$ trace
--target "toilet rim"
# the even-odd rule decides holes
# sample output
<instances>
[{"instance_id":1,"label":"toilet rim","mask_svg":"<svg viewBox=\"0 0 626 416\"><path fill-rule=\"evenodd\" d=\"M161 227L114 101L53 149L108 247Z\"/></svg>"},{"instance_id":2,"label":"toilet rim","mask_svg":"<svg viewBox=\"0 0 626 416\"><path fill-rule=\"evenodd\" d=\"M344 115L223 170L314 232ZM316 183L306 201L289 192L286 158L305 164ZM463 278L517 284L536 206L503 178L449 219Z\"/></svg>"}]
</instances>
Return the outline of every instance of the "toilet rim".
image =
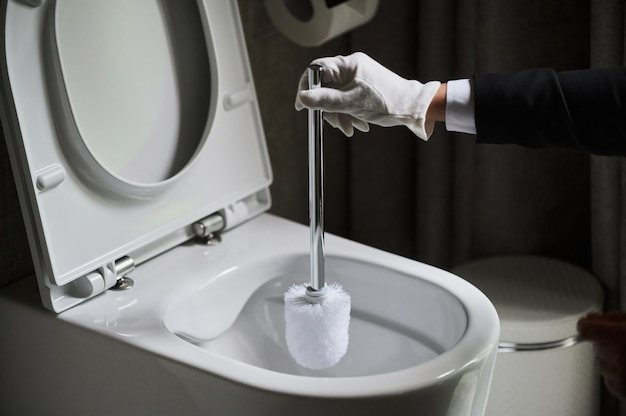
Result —
<instances>
[{"instance_id":1,"label":"toilet rim","mask_svg":"<svg viewBox=\"0 0 626 416\"><path fill-rule=\"evenodd\" d=\"M192 291L197 285L192 284L177 289L149 308L157 308L149 313L139 313L135 315L150 316L149 321L143 322L141 334L124 333L123 327L116 330L115 324L96 329L156 354L165 361L175 361L249 387L284 394L332 398L379 396L397 394L444 382L481 365L497 352L497 341L499 337L499 322L494 308L481 291L449 272L393 255L376 256L380 251L328 234L326 241L328 254L335 257L371 263L403 273L411 275L442 288L458 299L465 310L468 319L464 333L456 345L437 357L418 365L401 370L380 374L352 377L314 377L286 374L253 366L192 345L167 330L162 322L166 309L186 291ZM259 248L248 261L253 262L268 255L283 257L307 255L306 248L283 244L276 248ZM89 323L78 312L84 309L101 310L100 304L110 294L106 294L101 297L92 299L89 304L82 305L62 313L58 317L94 329L93 320ZM267 276L259 279L263 283L271 278ZM261 216L272 220L270 213ZM141 283L132 290L141 289ZM479 323L476 316L482 316ZM141 300L141 293L136 297Z\"/></svg>"}]
</instances>

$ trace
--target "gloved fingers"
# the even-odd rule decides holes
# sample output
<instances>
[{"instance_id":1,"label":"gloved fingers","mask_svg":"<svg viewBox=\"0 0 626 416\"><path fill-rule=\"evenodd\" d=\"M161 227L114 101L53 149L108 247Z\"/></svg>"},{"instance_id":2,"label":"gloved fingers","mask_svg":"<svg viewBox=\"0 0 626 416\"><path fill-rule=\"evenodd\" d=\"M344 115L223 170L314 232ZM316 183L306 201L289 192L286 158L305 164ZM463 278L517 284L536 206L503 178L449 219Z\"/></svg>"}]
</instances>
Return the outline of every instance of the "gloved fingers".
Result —
<instances>
[{"instance_id":1,"label":"gloved fingers","mask_svg":"<svg viewBox=\"0 0 626 416\"><path fill-rule=\"evenodd\" d=\"M353 126L357 129L362 132L369 132L370 128L369 123L366 122L357 118L350 116L353 120L352 121Z\"/></svg>"},{"instance_id":2,"label":"gloved fingers","mask_svg":"<svg viewBox=\"0 0 626 416\"><path fill-rule=\"evenodd\" d=\"M337 89L349 83L354 77L355 71L349 63L349 59L343 56L337 56L333 57L325 57L316 59L309 65L319 65L323 67L322 76L322 88ZM295 104L295 108L299 111L307 107L311 108L312 102L304 103L301 100L301 92L309 90L308 81L308 72L306 69L301 76L299 81Z\"/></svg>"},{"instance_id":3,"label":"gloved fingers","mask_svg":"<svg viewBox=\"0 0 626 416\"><path fill-rule=\"evenodd\" d=\"M338 109L345 107L352 94L348 94L344 91L339 90L332 87L324 87L313 89L309 89L308 86L307 74L303 74L305 86L303 88L301 80L296 96L295 105L295 109L299 111L305 108L328 111L335 111Z\"/></svg>"},{"instance_id":4,"label":"gloved fingers","mask_svg":"<svg viewBox=\"0 0 626 416\"><path fill-rule=\"evenodd\" d=\"M332 88L340 88L350 82L354 78L356 71L350 57L340 56L341 55L333 57L324 57L316 59L310 63L313 65L318 65L323 68L322 75L322 86Z\"/></svg>"},{"instance_id":5,"label":"gloved fingers","mask_svg":"<svg viewBox=\"0 0 626 416\"><path fill-rule=\"evenodd\" d=\"M352 137L354 133L354 128L362 132L368 132L370 128L369 124L366 122L348 114L336 113L324 113L324 118L331 126L339 129L348 137Z\"/></svg>"},{"instance_id":6,"label":"gloved fingers","mask_svg":"<svg viewBox=\"0 0 626 416\"><path fill-rule=\"evenodd\" d=\"M299 96L300 98L300 92L304 90L308 90L308 73L309 72L305 71L304 72L301 76L298 85L298 89L296 94L295 107L296 111L300 111L306 107L301 103Z\"/></svg>"},{"instance_id":7,"label":"gloved fingers","mask_svg":"<svg viewBox=\"0 0 626 416\"><path fill-rule=\"evenodd\" d=\"M361 109L364 105L380 107L376 101L372 99L368 101L363 90L362 85L358 82L354 82L349 85L341 89L330 88L324 87L315 89L299 91L297 98L302 105L307 108L331 112L335 112L348 114L354 111Z\"/></svg>"},{"instance_id":8,"label":"gloved fingers","mask_svg":"<svg viewBox=\"0 0 626 416\"><path fill-rule=\"evenodd\" d=\"M348 137L352 137L354 134L354 127L352 122L353 118L350 116L345 114L339 113L338 112L337 116L337 118L339 122L340 128L344 134Z\"/></svg>"},{"instance_id":9,"label":"gloved fingers","mask_svg":"<svg viewBox=\"0 0 626 416\"><path fill-rule=\"evenodd\" d=\"M329 123L332 127L337 128L339 128L338 114L336 113L323 113L323 117L325 121Z\"/></svg>"},{"instance_id":10,"label":"gloved fingers","mask_svg":"<svg viewBox=\"0 0 626 416\"><path fill-rule=\"evenodd\" d=\"M348 115L337 113L324 113L324 118L332 127L337 128L342 131L344 135L348 137L352 137L354 133L354 129L352 123Z\"/></svg>"}]
</instances>

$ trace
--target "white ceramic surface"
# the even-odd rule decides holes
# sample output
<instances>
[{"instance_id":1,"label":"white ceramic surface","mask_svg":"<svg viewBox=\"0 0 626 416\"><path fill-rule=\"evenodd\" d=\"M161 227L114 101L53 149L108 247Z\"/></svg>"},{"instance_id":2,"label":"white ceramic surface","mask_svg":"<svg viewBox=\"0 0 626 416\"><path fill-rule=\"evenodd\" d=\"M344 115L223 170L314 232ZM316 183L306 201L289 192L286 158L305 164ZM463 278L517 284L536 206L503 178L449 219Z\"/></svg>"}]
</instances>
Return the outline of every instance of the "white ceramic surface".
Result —
<instances>
[{"instance_id":1,"label":"white ceramic surface","mask_svg":"<svg viewBox=\"0 0 626 416\"><path fill-rule=\"evenodd\" d=\"M245 383L252 379L262 379L264 388L285 393L337 397L397 393L427 385L459 370L483 355L488 356L498 333L497 317L491 303L476 289L461 279L441 270L329 235L326 242L329 259L328 282L336 278L352 296L357 322L356 340L351 345L356 354L385 355L379 368L351 370L361 373L355 378L350 369L339 370L330 377L293 377L294 370L285 370L272 367L276 359L254 361L244 356L242 348L260 352L274 344L276 349L282 348L282 319L279 312L270 312L275 301L291 283L308 279L306 262L308 235L305 227L266 214L226 234L222 244L211 248L192 244L177 248L141 266L133 275L135 286L130 291L105 293L82 307L76 307L61 314L59 318L116 336L123 336L127 342ZM409 332L412 346L422 351L415 358L389 358L397 353L391 347ZM375 343L380 327L393 332L394 342L379 346ZM265 328L255 321L255 330L242 336L241 328L260 315ZM359 320L372 325L370 336L360 340ZM141 337L147 328L158 328L159 343L152 337ZM292 365L289 355L283 351L278 360L286 368ZM236 348L220 348L220 342L238 344ZM359 313L370 314L367 318L359 317ZM345 377L354 377L346 384ZM394 366L394 359L402 363ZM263 294L269 288L270 296Z\"/></svg>"},{"instance_id":2,"label":"white ceramic surface","mask_svg":"<svg viewBox=\"0 0 626 416\"><path fill-rule=\"evenodd\" d=\"M265 369L283 373L316 377L347 377L372 376L410 368L430 360L449 350L459 341L467 326L467 316L460 301L441 287L403 272L378 265L375 259L367 260L330 256L326 258L327 277L330 282L339 282L350 295L352 302L349 349L345 357L334 367L324 370L308 370L296 364L286 349L283 295L290 285L303 283L310 267L307 254L288 254L264 259L224 273L218 280L179 300L166 311L163 321L169 331L202 349ZM245 294L218 301L219 294L231 292ZM208 316L220 316L220 320L205 319Z\"/></svg>"}]
</instances>

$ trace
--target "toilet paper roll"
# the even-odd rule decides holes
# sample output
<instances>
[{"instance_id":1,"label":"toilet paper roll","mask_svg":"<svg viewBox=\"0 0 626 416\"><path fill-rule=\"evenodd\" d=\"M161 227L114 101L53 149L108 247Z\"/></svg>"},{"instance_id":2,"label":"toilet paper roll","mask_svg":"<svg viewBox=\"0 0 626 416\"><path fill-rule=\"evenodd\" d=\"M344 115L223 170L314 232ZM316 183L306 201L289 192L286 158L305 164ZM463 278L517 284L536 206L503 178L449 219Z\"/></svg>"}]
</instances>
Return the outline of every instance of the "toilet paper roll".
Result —
<instances>
[{"instance_id":1,"label":"toilet paper roll","mask_svg":"<svg viewBox=\"0 0 626 416\"><path fill-rule=\"evenodd\" d=\"M317 46L344 33L368 22L374 15L378 6L378 0L265 0L265 6L271 20L281 33L294 42L302 46Z\"/></svg>"}]
</instances>

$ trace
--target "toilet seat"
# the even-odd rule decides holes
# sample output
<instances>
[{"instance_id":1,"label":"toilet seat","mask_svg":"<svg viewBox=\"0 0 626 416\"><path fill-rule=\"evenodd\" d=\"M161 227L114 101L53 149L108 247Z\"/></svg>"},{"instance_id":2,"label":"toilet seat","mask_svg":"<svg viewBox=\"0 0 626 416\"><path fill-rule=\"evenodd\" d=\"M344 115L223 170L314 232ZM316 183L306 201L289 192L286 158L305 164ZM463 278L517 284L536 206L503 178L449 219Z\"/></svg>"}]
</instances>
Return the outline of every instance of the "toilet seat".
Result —
<instances>
[{"instance_id":1,"label":"toilet seat","mask_svg":"<svg viewBox=\"0 0 626 416\"><path fill-rule=\"evenodd\" d=\"M123 272L195 236L193 225L204 218L219 215L228 230L270 208L269 186L272 174L235 1L147 2L140 12L129 10L136 6L123 0L52 0L37 2L8 1L2 73L4 96L12 97L2 115L14 171L22 206L27 208L25 218L42 301L47 308L59 313L116 285ZM194 58L194 65L175 63ZM189 40L204 39L205 43Z\"/></svg>"},{"instance_id":2,"label":"toilet seat","mask_svg":"<svg viewBox=\"0 0 626 416\"><path fill-rule=\"evenodd\" d=\"M92 179L92 185L126 197L141 197L166 184L183 173L203 146L206 132L210 131L214 105L211 101L211 62L216 59L206 46L212 37L205 35L196 4L186 1L171 8L180 10L174 13L164 10L168 6L156 2L130 3L118 0L103 2L64 0L55 2L47 20L51 93L55 118L59 121L59 140L69 151L73 163L80 162L86 179Z\"/></svg>"}]
</instances>

